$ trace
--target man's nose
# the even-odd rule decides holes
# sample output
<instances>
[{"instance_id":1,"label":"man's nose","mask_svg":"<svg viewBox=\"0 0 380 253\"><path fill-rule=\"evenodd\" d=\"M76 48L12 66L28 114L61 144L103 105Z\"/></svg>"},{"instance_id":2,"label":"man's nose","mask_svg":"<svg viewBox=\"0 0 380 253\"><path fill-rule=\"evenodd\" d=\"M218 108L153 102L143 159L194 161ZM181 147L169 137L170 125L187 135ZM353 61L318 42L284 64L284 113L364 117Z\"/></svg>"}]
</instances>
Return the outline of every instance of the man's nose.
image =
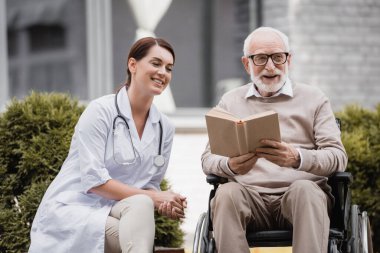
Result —
<instances>
[{"instance_id":1,"label":"man's nose","mask_svg":"<svg viewBox=\"0 0 380 253\"><path fill-rule=\"evenodd\" d=\"M267 62L265 66L265 69L268 70L274 70L276 67L274 63L273 62L271 57L269 57Z\"/></svg>"}]
</instances>

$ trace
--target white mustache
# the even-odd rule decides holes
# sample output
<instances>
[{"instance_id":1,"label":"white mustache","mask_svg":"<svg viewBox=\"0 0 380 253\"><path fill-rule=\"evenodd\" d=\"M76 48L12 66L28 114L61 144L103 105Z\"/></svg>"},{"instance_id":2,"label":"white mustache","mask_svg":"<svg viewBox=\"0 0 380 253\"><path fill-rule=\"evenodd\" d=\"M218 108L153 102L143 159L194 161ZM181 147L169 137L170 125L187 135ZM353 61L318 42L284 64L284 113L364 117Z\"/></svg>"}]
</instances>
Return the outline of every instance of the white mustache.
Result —
<instances>
[{"instance_id":1,"label":"white mustache","mask_svg":"<svg viewBox=\"0 0 380 253\"><path fill-rule=\"evenodd\" d=\"M270 76L281 75L283 74L280 70L276 69L274 71L270 73L268 72L263 72L259 74L256 78L261 78L263 76Z\"/></svg>"}]
</instances>

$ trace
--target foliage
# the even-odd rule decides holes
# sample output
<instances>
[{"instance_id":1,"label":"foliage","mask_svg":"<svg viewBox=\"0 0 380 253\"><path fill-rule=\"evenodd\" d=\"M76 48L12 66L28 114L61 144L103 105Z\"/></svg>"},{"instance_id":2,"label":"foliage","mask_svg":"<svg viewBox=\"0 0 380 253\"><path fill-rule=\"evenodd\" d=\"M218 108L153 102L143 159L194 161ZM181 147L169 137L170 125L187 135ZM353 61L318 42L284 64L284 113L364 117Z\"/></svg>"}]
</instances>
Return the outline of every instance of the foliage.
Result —
<instances>
[{"instance_id":1,"label":"foliage","mask_svg":"<svg viewBox=\"0 0 380 253\"><path fill-rule=\"evenodd\" d=\"M155 243L156 245L172 247L180 247L183 243L184 232L179 228L181 222L174 220L170 219L164 216L162 216L155 212L156 229L155 236ZM171 189L167 181L163 180L161 184L161 189L166 190Z\"/></svg>"},{"instance_id":2,"label":"foliage","mask_svg":"<svg viewBox=\"0 0 380 253\"><path fill-rule=\"evenodd\" d=\"M357 105L352 105L348 106L342 111L337 113L337 117L341 119L342 123L342 139L348 155L349 160L347 170L351 172L353 176L352 193L353 203L358 203L362 210L367 211L370 218L371 226L374 234L373 235L374 248L380 251L380 161L380 104L373 110L365 109Z\"/></svg>"},{"instance_id":3,"label":"foliage","mask_svg":"<svg viewBox=\"0 0 380 253\"><path fill-rule=\"evenodd\" d=\"M57 174L67 155L75 125L84 109L78 102L65 94L49 93L37 93L33 92L22 101L14 99L0 116L0 252L26 252L30 243L29 232L35 213L45 191L50 183ZM179 228L180 222L166 219L157 215L156 244L164 246L179 246L182 242L183 233ZM162 186L168 188L165 181Z\"/></svg>"}]
</instances>

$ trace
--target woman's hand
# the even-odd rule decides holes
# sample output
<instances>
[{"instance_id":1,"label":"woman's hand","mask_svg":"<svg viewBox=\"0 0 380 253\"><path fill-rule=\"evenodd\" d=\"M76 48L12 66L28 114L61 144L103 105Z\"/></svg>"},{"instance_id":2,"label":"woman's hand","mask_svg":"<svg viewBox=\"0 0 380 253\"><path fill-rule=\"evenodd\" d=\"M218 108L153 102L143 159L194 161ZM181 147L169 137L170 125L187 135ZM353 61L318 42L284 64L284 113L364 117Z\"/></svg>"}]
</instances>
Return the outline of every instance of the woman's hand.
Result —
<instances>
[{"instance_id":1,"label":"woman's hand","mask_svg":"<svg viewBox=\"0 0 380 253\"><path fill-rule=\"evenodd\" d=\"M181 219L185 217L184 209L187 207L187 202L185 197L179 194L175 193L171 191L163 191L161 192L156 192L153 198L154 204L157 209L159 214L166 216L172 219Z\"/></svg>"}]
</instances>

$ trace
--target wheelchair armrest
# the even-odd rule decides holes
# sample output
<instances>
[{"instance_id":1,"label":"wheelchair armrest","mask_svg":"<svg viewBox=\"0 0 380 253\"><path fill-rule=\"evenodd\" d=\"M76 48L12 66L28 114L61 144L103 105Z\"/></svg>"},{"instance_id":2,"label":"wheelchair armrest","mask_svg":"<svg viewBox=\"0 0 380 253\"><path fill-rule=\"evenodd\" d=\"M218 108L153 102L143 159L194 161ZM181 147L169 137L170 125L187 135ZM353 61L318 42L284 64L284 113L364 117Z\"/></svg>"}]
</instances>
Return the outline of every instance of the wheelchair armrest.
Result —
<instances>
[{"instance_id":1,"label":"wheelchair armrest","mask_svg":"<svg viewBox=\"0 0 380 253\"><path fill-rule=\"evenodd\" d=\"M208 175L207 175L206 179L207 183L211 184L212 185L216 186L220 184L224 184L224 183L228 182L228 179L220 176L218 176L214 174L210 174Z\"/></svg>"},{"instance_id":2,"label":"wheelchair armrest","mask_svg":"<svg viewBox=\"0 0 380 253\"><path fill-rule=\"evenodd\" d=\"M209 184L213 185L213 189L210 191L208 205L208 227L209 231L213 231L213 228L211 216L211 201L214 197L217 189L220 184L223 184L228 182L228 179L214 174L210 174L206 176L206 180Z\"/></svg>"},{"instance_id":3,"label":"wheelchair armrest","mask_svg":"<svg viewBox=\"0 0 380 253\"><path fill-rule=\"evenodd\" d=\"M350 172L337 172L333 174L328 178L328 183L330 186L339 182L347 183L348 184L352 183L353 178Z\"/></svg>"},{"instance_id":4,"label":"wheelchair armrest","mask_svg":"<svg viewBox=\"0 0 380 253\"><path fill-rule=\"evenodd\" d=\"M332 190L332 194L334 197L334 205L331 214L331 227L341 229L347 229L348 225L350 208L351 204L351 196L350 185L353 179L351 173L347 172L337 172L328 178L328 183Z\"/></svg>"}]
</instances>

